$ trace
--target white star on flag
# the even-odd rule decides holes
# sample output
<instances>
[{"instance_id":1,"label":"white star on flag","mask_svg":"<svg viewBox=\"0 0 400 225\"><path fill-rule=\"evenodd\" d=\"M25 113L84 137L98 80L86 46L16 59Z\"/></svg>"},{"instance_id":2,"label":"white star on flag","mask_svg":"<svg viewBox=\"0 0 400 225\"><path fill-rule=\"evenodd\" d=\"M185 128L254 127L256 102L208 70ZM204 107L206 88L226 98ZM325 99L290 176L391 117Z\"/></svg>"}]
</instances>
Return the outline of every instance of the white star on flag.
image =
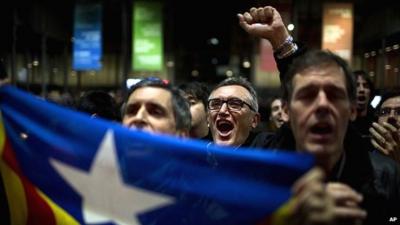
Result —
<instances>
[{"instance_id":1,"label":"white star on flag","mask_svg":"<svg viewBox=\"0 0 400 225\"><path fill-rule=\"evenodd\" d=\"M50 159L51 163L65 180L81 195L83 203L83 216L85 223L97 223L112 222L123 225L134 224L140 224L136 216L138 214L173 203L173 198L171 197L148 191L124 184L121 176L119 172L114 141L114 135L111 129L105 135L96 154L95 158L92 164L89 172L74 168L66 164L54 159Z\"/></svg>"}]
</instances>

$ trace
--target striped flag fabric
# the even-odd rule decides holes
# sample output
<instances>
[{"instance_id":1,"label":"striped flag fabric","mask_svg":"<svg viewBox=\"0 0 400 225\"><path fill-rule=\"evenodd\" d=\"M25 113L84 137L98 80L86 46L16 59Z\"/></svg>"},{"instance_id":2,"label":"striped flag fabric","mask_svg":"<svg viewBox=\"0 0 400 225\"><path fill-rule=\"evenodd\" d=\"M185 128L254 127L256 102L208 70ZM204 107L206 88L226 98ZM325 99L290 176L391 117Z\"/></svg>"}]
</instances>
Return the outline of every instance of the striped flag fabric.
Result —
<instances>
[{"instance_id":1,"label":"striped flag fabric","mask_svg":"<svg viewBox=\"0 0 400 225\"><path fill-rule=\"evenodd\" d=\"M290 197L290 189L295 180L312 167L314 159L309 155L286 152L276 152L253 149L236 149L225 147L211 146L204 142L130 130L117 123L91 118L84 114L45 101L11 86L2 86L0 90L0 166L2 186L0 190L0 216L1 224L25 225L94 224L141 224L145 225L188 224L271 224L274 218ZM210 153L219 166L211 166L208 160Z\"/></svg>"}]
</instances>

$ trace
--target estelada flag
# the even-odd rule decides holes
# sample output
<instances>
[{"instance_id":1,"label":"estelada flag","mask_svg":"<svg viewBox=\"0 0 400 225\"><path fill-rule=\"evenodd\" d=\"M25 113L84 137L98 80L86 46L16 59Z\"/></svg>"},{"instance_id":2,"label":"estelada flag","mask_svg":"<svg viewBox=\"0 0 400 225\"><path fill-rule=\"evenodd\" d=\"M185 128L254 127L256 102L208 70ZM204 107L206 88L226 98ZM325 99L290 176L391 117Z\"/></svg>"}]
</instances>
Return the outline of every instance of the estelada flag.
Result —
<instances>
[{"instance_id":1,"label":"estelada flag","mask_svg":"<svg viewBox=\"0 0 400 225\"><path fill-rule=\"evenodd\" d=\"M293 183L312 166L314 159L309 155L253 149L237 149L208 145L204 142L129 130L116 123L97 119L92 119L87 115L50 103L10 86L0 87L0 103L2 116L0 126L0 159L1 179L4 187L1 205L1 224L29 225L34 224L46 225L61 224L178 224L268 224L277 211L290 197L290 189Z\"/></svg>"}]
</instances>

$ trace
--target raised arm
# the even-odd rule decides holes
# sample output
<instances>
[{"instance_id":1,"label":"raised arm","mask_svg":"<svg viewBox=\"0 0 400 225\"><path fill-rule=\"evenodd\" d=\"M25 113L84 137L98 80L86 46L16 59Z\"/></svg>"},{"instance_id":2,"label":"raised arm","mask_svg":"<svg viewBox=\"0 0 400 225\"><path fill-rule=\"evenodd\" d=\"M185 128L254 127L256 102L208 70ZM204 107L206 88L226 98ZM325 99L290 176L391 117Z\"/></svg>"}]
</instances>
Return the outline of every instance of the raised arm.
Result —
<instances>
[{"instance_id":1,"label":"raised arm","mask_svg":"<svg viewBox=\"0 0 400 225\"><path fill-rule=\"evenodd\" d=\"M257 37L266 39L270 41L272 45L274 50L277 50L285 41L290 35L289 34L278 11L274 8L270 6L265 6L267 7L253 8L243 14L238 14L239 22L240 26L249 34Z\"/></svg>"},{"instance_id":2,"label":"raised arm","mask_svg":"<svg viewBox=\"0 0 400 225\"><path fill-rule=\"evenodd\" d=\"M242 14L238 14L239 24L246 32L253 36L266 39L266 40L270 41L274 51L274 55L280 74L280 79L282 80L293 60L304 53L306 49L294 42L287 29L283 21L279 12L274 8L270 6L264 6L266 7L252 8L249 11Z\"/></svg>"}]
</instances>

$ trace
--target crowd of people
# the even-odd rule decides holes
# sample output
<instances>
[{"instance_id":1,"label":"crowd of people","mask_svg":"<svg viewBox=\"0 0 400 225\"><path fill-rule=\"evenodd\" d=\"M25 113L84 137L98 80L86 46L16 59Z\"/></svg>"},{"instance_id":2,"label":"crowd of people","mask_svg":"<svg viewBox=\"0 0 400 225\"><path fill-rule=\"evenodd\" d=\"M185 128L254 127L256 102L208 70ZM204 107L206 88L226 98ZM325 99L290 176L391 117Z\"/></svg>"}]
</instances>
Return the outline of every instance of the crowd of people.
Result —
<instances>
[{"instance_id":1,"label":"crowd of people","mask_svg":"<svg viewBox=\"0 0 400 225\"><path fill-rule=\"evenodd\" d=\"M287 30L278 11L271 6L250 9L243 14L238 14L240 27L250 35L270 41L279 70L282 87L282 95L271 100L271 113L269 117L275 128L273 132L254 132L261 119L257 93L251 83L242 77L230 77L219 83L210 91L205 84L194 82L180 85L179 87L156 78L142 80L131 88L120 110L106 92L90 92L82 96L77 109L88 113L92 116L121 122L123 126L133 129L140 129L151 133L173 135L179 138L194 138L203 140L215 145L226 145L236 147L253 147L270 151L289 151L306 152L315 156L316 166L296 182L293 187L292 209L289 224L394 224L392 218L400 219L400 90L386 92L379 106L375 110L369 106L374 93L373 84L364 71L352 71L345 60L328 51L318 50L310 50L294 41ZM210 166L218 168L218 162L210 160Z\"/></svg>"}]
</instances>

